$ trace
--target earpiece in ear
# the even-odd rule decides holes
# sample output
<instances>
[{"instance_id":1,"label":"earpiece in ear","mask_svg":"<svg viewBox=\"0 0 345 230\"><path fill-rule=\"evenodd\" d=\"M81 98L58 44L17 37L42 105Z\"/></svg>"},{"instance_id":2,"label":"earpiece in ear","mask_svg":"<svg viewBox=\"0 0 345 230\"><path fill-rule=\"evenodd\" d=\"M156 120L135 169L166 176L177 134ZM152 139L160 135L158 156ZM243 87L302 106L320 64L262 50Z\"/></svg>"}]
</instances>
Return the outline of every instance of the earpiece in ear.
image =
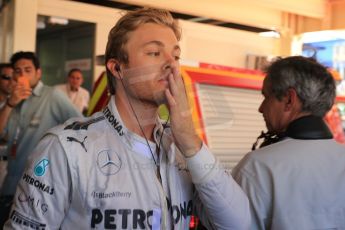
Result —
<instances>
[{"instance_id":1,"label":"earpiece in ear","mask_svg":"<svg viewBox=\"0 0 345 230\"><path fill-rule=\"evenodd\" d=\"M121 68L119 64L117 62L115 65L115 70L118 74L121 80L122 80Z\"/></svg>"},{"instance_id":2,"label":"earpiece in ear","mask_svg":"<svg viewBox=\"0 0 345 230\"><path fill-rule=\"evenodd\" d=\"M116 62L115 69L118 73L119 72L121 71L120 65L117 63Z\"/></svg>"}]
</instances>

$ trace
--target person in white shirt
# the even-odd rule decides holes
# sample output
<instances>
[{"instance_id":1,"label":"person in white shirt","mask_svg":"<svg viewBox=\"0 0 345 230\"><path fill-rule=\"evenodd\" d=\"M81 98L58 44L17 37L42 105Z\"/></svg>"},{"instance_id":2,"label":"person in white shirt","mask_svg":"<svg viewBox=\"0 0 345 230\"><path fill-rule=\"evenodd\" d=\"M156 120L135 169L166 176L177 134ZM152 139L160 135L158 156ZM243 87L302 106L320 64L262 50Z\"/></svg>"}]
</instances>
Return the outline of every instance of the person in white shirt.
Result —
<instances>
[{"instance_id":1,"label":"person in white shirt","mask_svg":"<svg viewBox=\"0 0 345 230\"><path fill-rule=\"evenodd\" d=\"M69 71L68 76L68 80L66 84L61 84L56 86L56 88L64 92L75 106L77 107L80 112L85 113L88 107L90 96L89 92L84 88L80 86L83 84L84 78L83 80L83 75L80 69L76 68L74 68Z\"/></svg>"},{"instance_id":2,"label":"person in white shirt","mask_svg":"<svg viewBox=\"0 0 345 230\"><path fill-rule=\"evenodd\" d=\"M246 193L250 201L252 217L251 230L274 230L345 229L345 146L335 141L332 134L323 118L333 105L336 94L336 88L334 80L330 72L323 66L313 59L300 56L293 56L275 60L267 69L262 89L263 99L258 111L262 113L268 132L262 135L265 139L260 148L247 154L232 171L232 175Z\"/></svg>"}]
</instances>

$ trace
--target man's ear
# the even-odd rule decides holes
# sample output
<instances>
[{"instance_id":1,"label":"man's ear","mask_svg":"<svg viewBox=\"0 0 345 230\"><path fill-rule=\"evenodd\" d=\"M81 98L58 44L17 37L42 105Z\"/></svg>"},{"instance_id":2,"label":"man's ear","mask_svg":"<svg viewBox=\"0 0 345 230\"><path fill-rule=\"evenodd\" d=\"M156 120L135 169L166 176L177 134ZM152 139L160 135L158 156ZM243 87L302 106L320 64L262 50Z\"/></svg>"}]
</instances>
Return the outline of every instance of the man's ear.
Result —
<instances>
[{"instance_id":1,"label":"man's ear","mask_svg":"<svg viewBox=\"0 0 345 230\"><path fill-rule=\"evenodd\" d=\"M289 88L286 93L283 99L285 104L285 111L289 111L293 109L294 108L299 105L299 99L296 90L292 88Z\"/></svg>"},{"instance_id":2,"label":"man's ear","mask_svg":"<svg viewBox=\"0 0 345 230\"><path fill-rule=\"evenodd\" d=\"M108 70L111 71L112 75L116 77L116 78L120 80L121 79L121 75L120 77L119 74L116 68L116 66L119 66L119 62L117 60L113 59L109 59L106 64Z\"/></svg>"},{"instance_id":3,"label":"man's ear","mask_svg":"<svg viewBox=\"0 0 345 230\"><path fill-rule=\"evenodd\" d=\"M37 79L41 79L42 73L42 71L39 67L36 71L36 76L39 78Z\"/></svg>"}]
</instances>

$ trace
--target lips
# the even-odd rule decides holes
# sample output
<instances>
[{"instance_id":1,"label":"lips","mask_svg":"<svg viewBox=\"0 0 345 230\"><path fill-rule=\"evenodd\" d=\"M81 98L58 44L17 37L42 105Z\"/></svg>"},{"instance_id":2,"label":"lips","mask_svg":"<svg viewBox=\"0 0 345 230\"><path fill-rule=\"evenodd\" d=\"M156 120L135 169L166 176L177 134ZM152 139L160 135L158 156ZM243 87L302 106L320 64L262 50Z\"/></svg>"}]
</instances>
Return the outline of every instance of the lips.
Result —
<instances>
[{"instance_id":1,"label":"lips","mask_svg":"<svg viewBox=\"0 0 345 230\"><path fill-rule=\"evenodd\" d=\"M165 86L164 87L164 88L168 87L169 84L168 79L163 79L163 78L159 80L158 79L158 84Z\"/></svg>"},{"instance_id":2,"label":"lips","mask_svg":"<svg viewBox=\"0 0 345 230\"><path fill-rule=\"evenodd\" d=\"M168 82L168 78L161 78L157 80L160 82Z\"/></svg>"},{"instance_id":3,"label":"lips","mask_svg":"<svg viewBox=\"0 0 345 230\"><path fill-rule=\"evenodd\" d=\"M162 77L157 81L162 84L163 84L167 87L169 85L169 81L168 77L170 73L168 74L167 74Z\"/></svg>"}]
</instances>

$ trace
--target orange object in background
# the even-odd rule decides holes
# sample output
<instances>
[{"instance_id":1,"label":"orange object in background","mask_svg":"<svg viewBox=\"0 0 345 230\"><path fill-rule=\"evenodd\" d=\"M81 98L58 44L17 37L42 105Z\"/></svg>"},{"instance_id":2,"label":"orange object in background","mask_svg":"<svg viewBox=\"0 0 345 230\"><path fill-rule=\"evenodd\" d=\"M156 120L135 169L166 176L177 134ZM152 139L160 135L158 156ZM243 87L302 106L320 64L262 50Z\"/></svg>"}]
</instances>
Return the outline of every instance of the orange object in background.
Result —
<instances>
[{"instance_id":1,"label":"orange object in background","mask_svg":"<svg viewBox=\"0 0 345 230\"><path fill-rule=\"evenodd\" d=\"M31 88L30 83L28 78L24 76L21 76L17 78L17 80L18 84L23 86L27 89Z\"/></svg>"},{"instance_id":2,"label":"orange object in background","mask_svg":"<svg viewBox=\"0 0 345 230\"><path fill-rule=\"evenodd\" d=\"M342 127L342 121L340 115L340 114L336 105L333 105L332 109L326 114L325 118L324 118L330 129L334 137L334 138L337 142L345 144L345 136L344 131Z\"/></svg>"},{"instance_id":3,"label":"orange object in background","mask_svg":"<svg viewBox=\"0 0 345 230\"><path fill-rule=\"evenodd\" d=\"M339 72L338 71L331 68L328 69L329 71L332 75L335 81L341 81L342 79L342 78Z\"/></svg>"},{"instance_id":4,"label":"orange object in background","mask_svg":"<svg viewBox=\"0 0 345 230\"><path fill-rule=\"evenodd\" d=\"M189 229L192 230L196 230L198 226L199 221L197 217L193 216L192 215L191 220L189 225Z\"/></svg>"}]
</instances>

